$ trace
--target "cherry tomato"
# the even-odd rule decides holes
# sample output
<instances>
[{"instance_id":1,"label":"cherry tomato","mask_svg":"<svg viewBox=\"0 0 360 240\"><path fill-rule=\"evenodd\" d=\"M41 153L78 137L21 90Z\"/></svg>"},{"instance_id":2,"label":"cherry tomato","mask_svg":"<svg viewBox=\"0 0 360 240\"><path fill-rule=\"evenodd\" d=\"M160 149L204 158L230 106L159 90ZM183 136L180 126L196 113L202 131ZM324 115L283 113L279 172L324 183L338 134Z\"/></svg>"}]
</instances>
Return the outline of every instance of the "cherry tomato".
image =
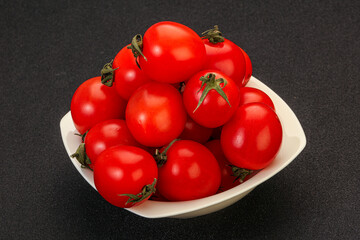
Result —
<instances>
[{"instance_id":1,"label":"cherry tomato","mask_svg":"<svg viewBox=\"0 0 360 240\"><path fill-rule=\"evenodd\" d=\"M73 95L71 103L71 113L75 128L80 132L78 133L83 134L93 126L98 123L110 119L120 119L124 118L126 105L126 101L125 101L119 96L114 88L108 87L102 84L100 77L96 77L86 81L80 85Z\"/></svg>"},{"instance_id":2,"label":"cherry tomato","mask_svg":"<svg viewBox=\"0 0 360 240\"><path fill-rule=\"evenodd\" d=\"M255 88L249 87L243 87L241 88L240 89L240 102L239 106L249 103L256 102L261 102L267 105L272 109L275 110L274 104L273 103L271 99L267 94L260 90Z\"/></svg>"},{"instance_id":3,"label":"cherry tomato","mask_svg":"<svg viewBox=\"0 0 360 240\"><path fill-rule=\"evenodd\" d=\"M170 83L175 83L185 81L202 68L205 60L205 47L200 37L190 28L181 24L174 22L166 21L154 24L144 34L142 45L142 52L147 60L145 60L143 56L139 55L139 64L147 76L153 80Z\"/></svg>"},{"instance_id":4,"label":"cherry tomato","mask_svg":"<svg viewBox=\"0 0 360 240\"><path fill-rule=\"evenodd\" d=\"M228 76L216 70L205 70L195 74L187 83L183 95L183 101L188 114L196 122L204 127L215 128L224 124L229 120L236 110L240 100L238 87Z\"/></svg>"},{"instance_id":5,"label":"cherry tomato","mask_svg":"<svg viewBox=\"0 0 360 240\"><path fill-rule=\"evenodd\" d=\"M140 147L142 146L137 142L135 140L128 129L125 120L117 119L112 119L97 124L89 130L85 137L85 147L86 153L89 158L91 163L89 167L93 169L94 163L96 162L98 155L108 148L113 146L120 145L128 145Z\"/></svg>"},{"instance_id":6,"label":"cherry tomato","mask_svg":"<svg viewBox=\"0 0 360 240\"><path fill-rule=\"evenodd\" d=\"M234 165L238 167L253 170L263 169L273 161L279 151L282 140L282 127L279 118L273 110L265 104L261 103L249 103L239 107L232 119L223 126L221 137L221 145L227 159Z\"/></svg>"},{"instance_id":7,"label":"cherry tomato","mask_svg":"<svg viewBox=\"0 0 360 240\"><path fill-rule=\"evenodd\" d=\"M165 149L166 161L163 166L159 166L159 174L158 189L162 196L171 201L180 201L191 200L206 197L216 193L220 185L221 175L219 166L214 156L206 147L199 143L189 140L177 140L167 149Z\"/></svg>"},{"instance_id":8,"label":"cherry tomato","mask_svg":"<svg viewBox=\"0 0 360 240\"><path fill-rule=\"evenodd\" d=\"M101 196L110 203L121 208L128 208L142 203L150 197L155 190L156 179L158 178L158 171L156 163L153 157L149 153L142 149L137 147L124 145L119 145L107 149L100 154L94 167L94 181L96 188Z\"/></svg>"},{"instance_id":9,"label":"cherry tomato","mask_svg":"<svg viewBox=\"0 0 360 240\"><path fill-rule=\"evenodd\" d=\"M245 61L245 75L243 80L241 84L241 86L245 86L249 81L252 75L252 64L250 59L248 55L244 50L240 48L243 54Z\"/></svg>"},{"instance_id":10,"label":"cherry tomato","mask_svg":"<svg viewBox=\"0 0 360 240\"><path fill-rule=\"evenodd\" d=\"M185 122L185 127L179 138L183 140L192 140L203 144L207 142L207 141L210 137L213 131L213 129L211 128L207 128L200 125L195 122L189 117L188 116L186 123Z\"/></svg>"},{"instance_id":11,"label":"cherry tomato","mask_svg":"<svg viewBox=\"0 0 360 240\"><path fill-rule=\"evenodd\" d=\"M246 78L248 78L249 71L252 70L251 63L246 67L246 61L251 59L245 56L243 50L233 42L223 37L222 33L219 30L217 25L212 29L208 30L201 34L204 36L202 37L206 50L207 60L204 66L204 69L215 69L220 71L227 75L240 87L244 86L247 82L246 83Z\"/></svg>"},{"instance_id":12,"label":"cherry tomato","mask_svg":"<svg viewBox=\"0 0 360 240\"><path fill-rule=\"evenodd\" d=\"M112 65L112 69L118 69L114 71L114 86L119 94L123 99L128 100L133 92L139 87L144 84L150 81L150 80L144 73L136 64L131 49L128 49L126 45L118 54L117 53Z\"/></svg>"},{"instance_id":13,"label":"cherry tomato","mask_svg":"<svg viewBox=\"0 0 360 240\"><path fill-rule=\"evenodd\" d=\"M126 122L131 133L138 142L146 146L153 147L159 147L167 144L180 135L184 128L187 116L182 101L181 95L174 87L169 84L155 82L151 82L142 86L136 90L130 98L126 110Z\"/></svg>"}]
</instances>

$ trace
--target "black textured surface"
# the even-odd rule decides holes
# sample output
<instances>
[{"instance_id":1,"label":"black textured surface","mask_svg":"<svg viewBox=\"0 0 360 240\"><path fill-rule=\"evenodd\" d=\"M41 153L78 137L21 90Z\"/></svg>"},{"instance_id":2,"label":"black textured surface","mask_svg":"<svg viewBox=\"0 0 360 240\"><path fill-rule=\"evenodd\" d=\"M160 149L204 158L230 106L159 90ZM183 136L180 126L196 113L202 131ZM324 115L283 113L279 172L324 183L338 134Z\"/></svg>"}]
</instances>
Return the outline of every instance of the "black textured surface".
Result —
<instances>
[{"instance_id":1,"label":"black textured surface","mask_svg":"<svg viewBox=\"0 0 360 240\"><path fill-rule=\"evenodd\" d=\"M83 1L0 1L1 99L0 177L1 187L0 239L357 239L360 235L360 163L359 64L360 60L359 1L185 1ZM185 24L199 33L215 24L219 24L226 37L238 44L249 54L253 64L253 75L270 87L287 102L302 123L308 141L305 149L287 168L257 188L245 198L230 207L212 214L187 220L167 219L146 219L112 206L103 200L80 176L68 158L60 137L59 120L69 111L71 97L78 85L87 79L99 74L99 69L108 61L137 33L144 33L149 26L161 20L171 20Z\"/></svg>"}]
</instances>

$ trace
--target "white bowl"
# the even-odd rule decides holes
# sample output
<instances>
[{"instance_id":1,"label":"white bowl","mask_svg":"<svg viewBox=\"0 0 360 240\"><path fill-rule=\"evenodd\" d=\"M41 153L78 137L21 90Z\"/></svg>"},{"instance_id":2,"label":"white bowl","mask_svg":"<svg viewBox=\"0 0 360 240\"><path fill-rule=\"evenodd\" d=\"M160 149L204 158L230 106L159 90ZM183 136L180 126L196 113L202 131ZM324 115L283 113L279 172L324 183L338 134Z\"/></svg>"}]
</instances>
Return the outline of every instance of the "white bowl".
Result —
<instances>
[{"instance_id":1,"label":"white bowl","mask_svg":"<svg viewBox=\"0 0 360 240\"><path fill-rule=\"evenodd\" d=\"M160 218L164 217L181 218L187 218L199 216L220 210L236 202L248 194L257 186L270 178L287 166L304 148L306 144L306 138L301 125L294 113L284 101L274 92L264 84L252 76L247 86L257 88L267 93L272 100L283 127L283 141L279 153L273 162L267 167L259 172L251 178L243 183L227 191L208 197L196 200L176 202L164 202L149 200L138 206L126 209L131 212L146 218ZM69 156L75 152L81 141L81 137L74 135L77 133L72 120L70 111L62 119L60 123L61 133L64 145ZM82 168L77 160L70 157L70 159L78 171L93 188L96 189L93 178L93 173L90 169Z\"/></svg>"}]
</instances>

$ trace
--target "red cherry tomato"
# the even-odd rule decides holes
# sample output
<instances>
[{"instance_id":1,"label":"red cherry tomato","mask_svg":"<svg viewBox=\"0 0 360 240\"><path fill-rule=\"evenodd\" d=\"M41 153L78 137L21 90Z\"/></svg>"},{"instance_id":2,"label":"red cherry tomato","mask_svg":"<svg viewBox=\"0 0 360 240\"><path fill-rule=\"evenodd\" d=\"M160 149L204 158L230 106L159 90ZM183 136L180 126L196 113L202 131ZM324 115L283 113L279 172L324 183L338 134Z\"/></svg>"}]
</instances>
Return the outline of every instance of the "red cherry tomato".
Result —
<instances>
[{"instance_id":1,"label":"red cherry tomato","mask_svg":"<svg viewBox=\"0 0 360 240\"><path fill-rule=\"evenodd\" d=\"M119 146L115 146L107 149L100 154L94 167L94 181L96 188L101 196L110 203L121 208L128 208L142 203L150 197L155 190L155 186L158 175L158 171L156 163L153 157L146 151L140 148L132 146L121 145Z\"/></svg>"},{"instance_id":2,"label":"red cherry tomato","mask_svg":"<svg viewBox=\"0 0 360 240\"><path fill-rule=\"evenodd\" d=\"M282 127L279 119L275 112L268 106L262 103L251 103L240 106L231 120L223 126L221 137L221 145L227 159L234 165L238 167L253 170L263 169L273 161L279 151L282 140Z\"/></svg>"},{"instance_id":3,"label":"red cherry tomato","mask_svg":"<svg viewBox=\"0 0 360 240\"><path fill-rule=\"evenodd\" d=\"M275 110L274 104L273 103L271 99L267 94L260 90L255 88L249 87L244 87L240 88L240 102L239 106L249 103L255 102L259 102L263 103L267 105L274 110Z\"/></svg>"},{"instance_id":4,"label":"red cherry tomato","mask_svg":"<svg viewBox=\"0 0 360 240\"><path fill-rule=\"evenodd\" d=\"M244 56L240 48L234 43L228 39L224 39L224 42L214 43L210 43L208 39L204 39L203 41L205 45L207 58L206 64L204 65L203 69L213 69L218 70L222 72L231 78L239 87L244 86L242 85L245 75L246 69Z\"/></svg>"},{"instance_id":5,"label":"red cherry tomato","mask_svg":"<svg viewBox=\"0 0 360 240\"><path fill-rule=\"evenodd\" d=\"M89 130L85 137L85 147L86 153L92 163L88 166L93 169L93 167L96 161L98 156L105 150L113 146L120 145L128 145L140 147L142 146L137 142L135 140L128 129L125 120L117 119L112 119L97 124Z\"/></svg>"},{"instance_id":6,"label":"red cherry tomato","mask_svg":"<svg viewBox=\"0 0 360 240\"><path fill-rule=\"evenodd\" d=\"M244 50L240 48L243 54L245 61L245 68L246 68L245 72L245 76L241 84L241 86L245 86L249 81L252 75L252 64L250 59L248 55Z\"/></svg>"},{"instance_id":7,"label":"red cherry tomato","mask_svg":"<svg viewBox=\"0 0 360 240\"><path fill-rule=\"evenodd\" d=\"M71 103L71 113L74 124L79 133L83 134L93 126L98 123L110 119L119 119L124 118L126 103L117 93L115 89L104 85L101 82L101 77L96 77L86 81L80 85L73 95Z\"/></svg>"},{"instance_id":8,"label":"red cherry tomato","mask_svg":"<svg viewBox=\"0 0 360 240\"><path fill-rule=\"evenodd\" d=\"M139 87L150 81L150 79L145 75L143 71L141 71L135 62L133 54L131 50L126 46L117 54L113 62L112 67L114 69L119 68L114 71L114 86L119 94L123 99L128 100L133 92Z\"/></svg>"},{"instance_id":9,"label":"red cherry tomato","mask_svg":"<svg viewBox=\"0 0 360 240\"><path fill-rule=\"evenodd\" d=\"M215 70L205 70L194 75L186 84L183 94L183 101L188 114L196 122L204 127L215 128L224 124L229 120L236 110L240 100L238 86L233 82L231 78L220 72ZM229 102L215 89L217 88L224 93ZM216 88L210 90L207 93L207 87L216 86ZM228 84L218 82L220 79L224 79ZM208 80L208 82L202 87L202 83ZM200 99L205 95L203 101Z\"/></svg>"},{"instance_id":10,"label":"red cherry tomato","mask_svg":"<svg viewBox=\"0 0 360 240\"><path fill-rule=\"evenodd\" d=\"M210 137L213 131L213 129L211 128L207 128L200 125L195 122L189 117L188 117L186 122L185 127L179 138L183 140L192 140L203 144L207 142L207 141Z\"/></svg>"},{"instance_id":11,"label":"red cherry tomato","mask_svg":"<svg viewBox=\"0 0 360 240\"><path fill-rule=\"evenodd\" d=\"M158 188L160 193L167 199L171 201L181 201L197 199L209 196L215 194L220 186L221 176L219 165L211 152L204 146L199 143L189 140L180 140L173 143L166 152L167 159L163 166L159 167L159 175Z\"/></svg>"},{"instance_id":12,"label":"red cherry tomato","mask_svg":"<svg viewBox=\"0 0 360 240\"><path fill-rule=\"evenodd\" d=\"M162 82L173 83L181 82L186 80L194 74L202 69L205 59L205 47L200 37L190 28L181 24L167 21L168 22L160 22L153 25L145 32L143 39L143 44L142 54L146 57L147 61L140 54L139 59L139 64L147 76L154 80Z\"/></svg>"},{"instance_id":13,"label":"red cherry tomato","mask_svg":"<svg viewBox=\"0 0 360 240\"><path fill-rule=\"evenodd\" d=\"M183 105L181 95L174 87L169 84L155 82L151 82L142 86L136 90L130 98L126 110L126 122L131 133L138 142L146 146L153 147L157 147L164 146L180 135L184 128L187 116Z\"/></svg>"}]
</instances>

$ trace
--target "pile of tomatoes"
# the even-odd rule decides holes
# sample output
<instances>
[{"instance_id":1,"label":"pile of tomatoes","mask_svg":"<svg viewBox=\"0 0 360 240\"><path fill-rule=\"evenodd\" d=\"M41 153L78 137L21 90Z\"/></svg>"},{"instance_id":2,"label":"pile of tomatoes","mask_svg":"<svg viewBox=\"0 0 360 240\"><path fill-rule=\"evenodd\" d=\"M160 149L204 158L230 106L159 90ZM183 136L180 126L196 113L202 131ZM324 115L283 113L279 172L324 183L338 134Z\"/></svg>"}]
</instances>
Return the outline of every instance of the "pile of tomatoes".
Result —
<instances>
[{"instance_id":1,"label":"pile of tomatoes","mask_svg":"<svg viewBox=\"0 0 360 240\"><path fill-rule=\"evenodd\" d=\"M200 36L187 26L173 22L160 22L151 26L143 36L138 34L132 40L131 44L124 46L110 63L105 64L101 72L101 76L90 79L81 84L74 94L71 103L71 111L73 122L83 141L73 155L83 166L93 170L95 186L102 197L112 204L119 207L131 207L142 203L150 198L163 201L182 201L203 198L234 187L251 176L255 171L265 168L273 161L280 147L282 139L282 128L271 98L260 90L246 86L252 74L252 66L248 55L237 45L223 37L217 26L205 32Z\"/></svg>"}]
</instances>

